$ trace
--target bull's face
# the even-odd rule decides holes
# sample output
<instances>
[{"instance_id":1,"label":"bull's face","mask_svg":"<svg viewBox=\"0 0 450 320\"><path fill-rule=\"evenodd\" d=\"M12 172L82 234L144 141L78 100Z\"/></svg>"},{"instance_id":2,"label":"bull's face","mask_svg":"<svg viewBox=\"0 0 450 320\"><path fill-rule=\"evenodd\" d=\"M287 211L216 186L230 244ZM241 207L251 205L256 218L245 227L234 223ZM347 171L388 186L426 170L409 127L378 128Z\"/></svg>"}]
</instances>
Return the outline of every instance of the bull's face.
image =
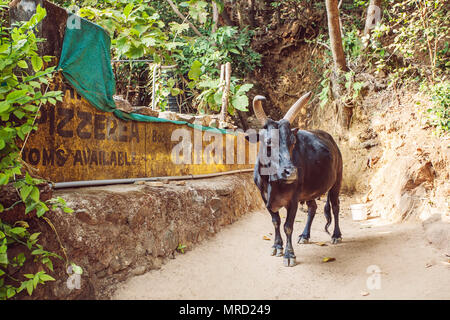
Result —
<instances>
[{"instance_id":1,"label":"bull's face","mask_svg":"<svg viewBox=\"0 0 450 320\"><path fill-rule=\"evenodd\" d=\"M264 125L263 129L258 133L254 135L248 135L247 138L250 142L260 142L260 148L258 154L259 170L261 175L268 175L270 181L278 181L286 184L290 184L296 181L298 172L293 162L293 150L297 141L297 134L298 128L291 129L291 123L295 118L300 110L308 101L311 93L307 93L294 104L283 119L279 121L275 121L267 117L262 107L262 101L265 101L265 98L261 96L256 96L253 102L253 106L256 116Z\"/></svg>"},{"instance_id":2,"label":"bull's face","mask_svg":"<svg viewBox=\"0 0 450 320\"><path fill-rule=\"evenodd\" d=\"M297 169L294 165L292 159L292 154L296 141L296 133L298 129L291 130L290 123L286 120L275 121L268 119L264 127L259 133L260 149L258 155L258 160L260 164L260 173L269 175L271 181L277 181L289 184L297 180Z\"/></svg>"}]
</instances>

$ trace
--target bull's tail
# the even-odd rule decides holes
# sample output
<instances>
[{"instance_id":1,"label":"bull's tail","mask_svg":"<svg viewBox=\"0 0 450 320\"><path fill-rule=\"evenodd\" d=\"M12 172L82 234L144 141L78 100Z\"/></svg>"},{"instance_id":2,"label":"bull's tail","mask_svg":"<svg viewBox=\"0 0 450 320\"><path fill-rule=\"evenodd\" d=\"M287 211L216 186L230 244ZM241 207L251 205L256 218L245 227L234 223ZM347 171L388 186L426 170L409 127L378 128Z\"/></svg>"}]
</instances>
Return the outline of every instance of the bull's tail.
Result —
<instances>
[{"instance_id":1,"label":"bull's tail","mask_svg":"<svg viewBox=\"0 0 450 320\"><path fill-rule=\"evenodd\" d=\"M330 231L329 233L328 228L329 227L332 221L331 213L330 198L329 194L328 193L326 204L324 210L324 214L327 221L326 225L325 226L325 230L330 236Z\"/></svg>"}]
</instances>

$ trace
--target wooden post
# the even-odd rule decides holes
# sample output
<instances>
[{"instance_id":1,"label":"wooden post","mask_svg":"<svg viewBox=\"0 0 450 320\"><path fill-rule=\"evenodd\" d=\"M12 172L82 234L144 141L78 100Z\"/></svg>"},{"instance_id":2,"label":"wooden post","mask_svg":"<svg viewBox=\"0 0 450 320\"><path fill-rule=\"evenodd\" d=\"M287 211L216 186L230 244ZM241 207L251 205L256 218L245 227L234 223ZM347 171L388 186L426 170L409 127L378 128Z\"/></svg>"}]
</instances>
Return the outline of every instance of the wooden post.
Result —
<instances>
[{"instance_id":1,"label":"wooden post","mask_svg":"<svg viewBox=\"0 0 450 320\"><path fill-rule=\"evenodd\" d=\"M231 70L231 63L227 62L224 67L222 64L222 69L224 69L224 72L225 84L223 88L222 101L222 106L220 116L220 121L225 121L225 117L227 112L228 100L228 96L230 88Z\"/></svg>"},{"instance_id":2,"label":"wooden post","mask_svg":"<svg viewBox=\"0 0 450 320\"><path fill-rule=\"evenodd\" d=\"M152 88L152 110L156 110L156 81L157 71L160 65L156 64L155 63L153 71Z\"/></svg>"}]
</instances>

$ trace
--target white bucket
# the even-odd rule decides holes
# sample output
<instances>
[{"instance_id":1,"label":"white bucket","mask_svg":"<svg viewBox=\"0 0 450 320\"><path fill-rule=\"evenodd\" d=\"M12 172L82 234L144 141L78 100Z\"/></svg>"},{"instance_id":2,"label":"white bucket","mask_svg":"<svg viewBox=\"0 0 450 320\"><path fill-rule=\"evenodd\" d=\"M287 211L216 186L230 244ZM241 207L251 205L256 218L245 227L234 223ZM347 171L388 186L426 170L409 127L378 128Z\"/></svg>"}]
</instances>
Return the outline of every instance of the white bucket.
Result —
<instances>
[{"instance_id":1,"label":"white bucket","mask_svg":"<svg viewBox=\"0 0 450 320\"><path fill-rule=\"evenodd\" d=\"M354 205L350 205L350 207L352 215L352 219L356 221L366 220L367 218L367 206L364 204L352 204Z\"/></svg>"}]
</instances>

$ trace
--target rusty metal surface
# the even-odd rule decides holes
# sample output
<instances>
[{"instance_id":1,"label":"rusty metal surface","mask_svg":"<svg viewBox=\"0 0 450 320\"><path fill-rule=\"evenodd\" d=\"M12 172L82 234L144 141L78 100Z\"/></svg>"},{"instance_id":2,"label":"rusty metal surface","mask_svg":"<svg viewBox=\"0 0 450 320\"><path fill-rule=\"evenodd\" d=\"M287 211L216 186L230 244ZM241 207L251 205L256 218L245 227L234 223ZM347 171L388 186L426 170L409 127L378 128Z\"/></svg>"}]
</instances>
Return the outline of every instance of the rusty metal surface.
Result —
<instances>
[{"instance_id":1,"label":"rusty metal surface","mask_svg":"<svg viewBox=\"0 0 450 320\"><path fill-rule=\"evenodd\" d=\"M124 121L115 117L112 113L107 113L97 110L75 92L71 87L61 84L65 98L55 106L46 105L42 106L40 116L37 120L39 130L31 135L24 149L22 158L33 167L38 169L38 175L54 182L61 182L91 180L117 179L204 174L251 168L253 167L248 155L248 143L240 135L241 142L237 144L237 136L216 134L213 139L220 137L223 141L223 157L216 162L228 162L226 158L226 143L232 143L231 156L235 164L217 164L210 160L215 154L208 137L211 133L193 129L187 126L168 123L148 123L133 121ZM177 129L189 130L192 140L199 139L203 156L199 157L200 148L196 150L192 147L192 164L177 164L172 161L172 150L180 141L171 141L172 132ZM237 164L238 145L240 152L245 154L245 160Z\"/></svg>"}]
</instances>

